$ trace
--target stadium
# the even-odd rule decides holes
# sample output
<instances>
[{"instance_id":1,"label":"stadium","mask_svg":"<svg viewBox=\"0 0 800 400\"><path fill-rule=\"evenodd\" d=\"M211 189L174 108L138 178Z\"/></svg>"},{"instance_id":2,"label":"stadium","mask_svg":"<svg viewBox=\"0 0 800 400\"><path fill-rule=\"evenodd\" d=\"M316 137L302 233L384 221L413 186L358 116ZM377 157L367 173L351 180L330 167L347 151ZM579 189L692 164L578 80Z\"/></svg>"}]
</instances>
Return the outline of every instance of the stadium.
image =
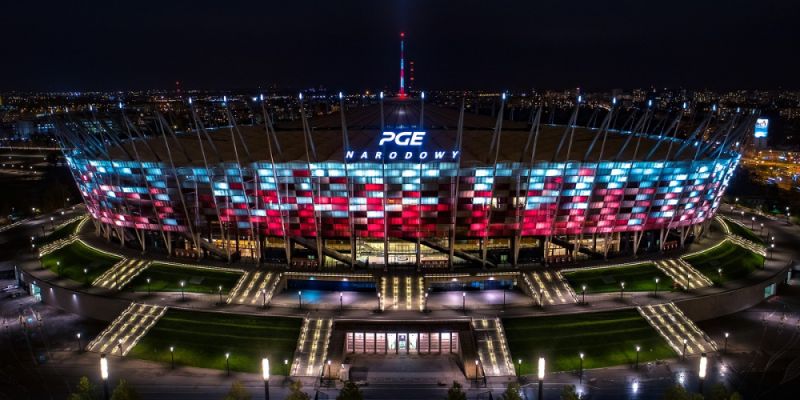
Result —
<instances>
[{"instance_id":1,"label":"stadium","mask_svg":"<svg viewBox=\"0 0 800 400\"><path fill-rule=\"evenodd\" d=\"M316 112L299 96L299 119L275 121L263 96L246 102L260 116L256 124L238 125L228 110L228 127L206 128L188 99L193 118L192 129L176 133L162 116L151 123L151 133L131 121L122 109L119 124L109 124L101 139L94 139L77 124L62 124L60 136L68 163L98 233L141 250L187 257L238 260L305 267L364 267L413 266L417 268L500 267L567 262L663 250L684 245L702 231L714 216L739 157L737 151L752 126L749 115L738 115L724 122L711 110L683 133L686 110L673 117L657 120L651 107L643 106L641 112L623 117L613 101L589 128L576 126L580 113L590 113L579 98L566 125L543 124L542 110L532 110L527 121L514 121L504 116L506 97L498 98L500 107L496 117L466 113L464 105L451 107L426 104L424 96L385 98L382 93L366 104L347 105L340 95L329 112ZM211 105L227 111L228 101Z\"/></svg>"}]
</instances>

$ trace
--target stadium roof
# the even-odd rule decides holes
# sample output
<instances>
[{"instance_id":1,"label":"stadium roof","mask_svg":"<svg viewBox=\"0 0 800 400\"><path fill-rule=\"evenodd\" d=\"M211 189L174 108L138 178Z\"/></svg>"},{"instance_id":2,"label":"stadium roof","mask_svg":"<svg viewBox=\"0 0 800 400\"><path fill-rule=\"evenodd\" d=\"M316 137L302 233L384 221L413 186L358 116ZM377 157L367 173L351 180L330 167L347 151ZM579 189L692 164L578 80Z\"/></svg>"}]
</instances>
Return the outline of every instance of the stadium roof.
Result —
<instances>
[{"instance_id":1,"label":"stadium roof","mask_svg":"<svg viewBox=\"0 0 800 400\"><path fill-rule=\"evenodd\" d=\"M423 130L427 132L425 148L433 150L456 150L459 113L458 109L425 104L423 128L419 129L420 102L412 100L399 101L386 101L384 105L384 122L386 130ZM252 156L248 159L234 128L221 128L208 131L217 151L215 155L207 141L202 141L209 164L221 161L235 162L234 137L241 162L269 160L265 125L242 125L237 126ZM492 165L495 154L489 154L496 118L466 113L464 119L464 128L461 165L480 164ZM378 143L381 137L380 105L370 105L346 109L350 150L371 151L380 150ZM316 161L344 160L340 112L308 118L317 155ZM274 154L276 162L307 161L301 120L280 121L275 124L276 135L282 151ZM530 151L522 155L531 127L528 121L507 121L503 122L498 161L530 161ZM569 133L566 127L542 124L536 151L535 161L564 161L566 157L566 141L558 157L553 157L563 135ZM170 149L176 165L198 164L202 162L202 155L197 135L184 133L178 135L180 147L170 140ZM602 136L585 159L585 155L598 130L579 127L575 129L574 139L569 160L599 161ZM659 141L643 137L633 137L616 160L644 159ZM602 160L613 160L630 136L611 131L608 135ZM168 159L163 137L148 137L148 145L164 160ZM658 147L651 160L665 159L669 146L665 141ZM145 161L156 161L155 156L140 144L137 148L140 157ZM111 154L114 159L127 159L126 155L117 148L111 148ZM678 159L689 159L694 155L694 151L685 151ZM674 143L671 150L673 157L679 145ZM130 141L124 145L130 150Z\"/></svg>"}]
</instances>

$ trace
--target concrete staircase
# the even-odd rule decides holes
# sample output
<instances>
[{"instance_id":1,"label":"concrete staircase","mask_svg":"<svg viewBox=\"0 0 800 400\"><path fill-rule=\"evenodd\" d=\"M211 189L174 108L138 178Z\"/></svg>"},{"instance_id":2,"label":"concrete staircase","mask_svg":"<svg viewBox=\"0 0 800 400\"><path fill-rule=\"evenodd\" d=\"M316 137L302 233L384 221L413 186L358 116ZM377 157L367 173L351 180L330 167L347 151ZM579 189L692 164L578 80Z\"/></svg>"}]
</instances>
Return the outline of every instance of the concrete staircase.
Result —
<instances>
[{"instance_id":1,"label":"concrete staircase","mask_svg":"<svg viewBox=\"0 0 800 400\"><path fill-rule=\"evenodd\" d=\"M308 317L304 319L297 347L291 369L291 376L302 376L317 377L321 376L327 357L329 343L333 328L333 320L329 318L316 318Z\"/></svg>"},{"instance_id":2,"label":"concrete staircase","mask_svg":"<svg viewBox=\"0 0 800 400\"><path fill-rule=\"evenodd\" d=\"M239 280L234 288L229 294L226 301L228 304L263 305L264 303L269 304L281 280L282 273L278 272L251 271L244 274Z\"/></svg>"},{"instance_id":3,"label":"concrete staircase","mask_svg":"<svg viewBox=\"0 0 800 400\"><path fill-rule=\"evenodd\" d=\"M535 299L537 304L543 300L543 303L552 305L577 303L577 297L575 293L561 273L557 271L542 271L540 272L526 272L522 273L522 278L529 295ZM538 298L543 296L543 299Z\"/></svg>"},{"instance_id":4,"label":"concrete staircase","mask_svg":"<svg viewBox=\"0 0 800 400\"><path fill-rule=\"evenodd\" d=\"M684 289L687 289L687 277L688 279L688 289L693 289L711 286L713 285L712 281L702 274L681 258L675 259L667 259L656 261L657 268L663 272Z\"/></svg>"},{"instance_id":5,"label":"concrete staircase","mask_svg":"<svg viewBox=\"0 0 800 400\"><path fill-rule=\"evenodd\" d=\"M122 312L112 323L85 347L89 351L114 355L125 356L147 332L164 314L167 310L167 307L143 304L133 303Z\"/></svg>"},{"instance_id":6,"label":"concrete staircase","mask_svg":"<svg viewBox=\"0 0 800 400\"><path fill-rule=\"evenodd\" d=\"M515 374L513 360L511 359L501 321L497 318L485 318L483 319L473 319L472 322L473 331L476 339L478 356L483 367L483 371L487 377L514 376Z\"/></svg>"},{"instance_id":7,"label":"concrete staircase","mask_svg":"<svg viewBox=\"0 0 800 400\"><path fill-rule=\"evenodd\" d=\"M414 310L423 311L425 299L425 284L423 276L415 276L389 275L380 278L380 284L379 288L381 295L384 300L383 305L384 309L395 310Z\"/></svg>"},{"instance_id":8,"label":"concrete staircase","mask_svg":"<svg viewBox=\"0 0 800 400\"><path fill-rule=\"evenodd\" d=\"M92 282L93 286L114 290L120 290L143 271L151 265L150 261L135 259L123 259L106 271Z\"/></svg>"},{"instance_id":9,"label":"concrete staircase","mask_svg":"<svg viewBox=\"0 0 800 400\"><path fill-rule=\"evenodd\" d=\"M686 345L686 355L716 351L716 344L688 318L687 318L679 308L670 302L661 304L636 307L638 311L659 334L664 338L677 354L682 355L685 341Z\"/></svg>"}]
</instances>

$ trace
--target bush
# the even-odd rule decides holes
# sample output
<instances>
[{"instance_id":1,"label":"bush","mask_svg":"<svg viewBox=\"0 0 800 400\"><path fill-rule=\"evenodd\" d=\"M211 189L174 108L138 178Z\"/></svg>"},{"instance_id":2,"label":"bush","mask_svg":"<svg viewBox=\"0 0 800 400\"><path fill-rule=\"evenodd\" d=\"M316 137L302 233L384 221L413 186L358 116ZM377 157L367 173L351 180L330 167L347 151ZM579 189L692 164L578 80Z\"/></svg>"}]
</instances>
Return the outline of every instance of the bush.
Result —
<instances>
[{"instance_id":1,"label":"bush","mask_svg":"<svg viewBox=\"0 0 800 400\"><path fill-rule=\"evenodd\" d=\"M466 393L462 389L461 385L458 382L454 381L452 387L448 389L447 396L447 400L466 400Z\"/></svg>"},{"instance_id":2,"label":"bush","mask_svg":"<svg viewBox=\"0 0 800 400\"><path fill-rule=\"evenodd\" d=\"M338 396L335 398L338 400L363 400L363 394L358 387L358 386L351 381L347 381L344 385Z\"/></svg>"},{"instance_id":3,"label":"bush","mask_svg":"<svg viewBox=\"0 0 800 400\"><path fill-rule=\"evenodd\" d=\"M75 391L70 394L67 400L94 400L97 398L96 393L96 388L92 384L87 377L83 376L80 379Z\"/></svg>"},{"instance_id":4,"label":"bush","mask_svg":"<svg viewBox=\"0 0 800 400\"><path fill-rule=\"evenodd\" d=\"M118 384L116 388L115 388L111 397L111 400L139 400L140 398L138 393L125 379L121 379Z\"/></svg>"}]
</instances>

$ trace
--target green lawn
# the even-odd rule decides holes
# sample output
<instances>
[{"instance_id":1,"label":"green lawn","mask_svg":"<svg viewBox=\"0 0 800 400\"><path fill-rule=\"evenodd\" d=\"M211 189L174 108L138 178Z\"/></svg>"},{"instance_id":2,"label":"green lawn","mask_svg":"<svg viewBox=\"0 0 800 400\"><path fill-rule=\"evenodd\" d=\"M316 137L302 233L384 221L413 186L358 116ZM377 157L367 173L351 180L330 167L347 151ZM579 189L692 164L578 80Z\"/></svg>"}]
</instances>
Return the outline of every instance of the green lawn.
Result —
<instances>
[{"instance_id":1,"label":"green lawn","mask_svg":"<svg viewBox=\"0 0 800 400\"><path fill-rule=\"evenodd\" d=\"M504 319L503 323L512 358L516 364L518 359L522 360L521 371L523 375L536 373L536 366L539 355L545 357L547 364L546 368L547 372L578 370L580 363L579 353L584 352L584 368L596 368L634 363L636 358L636 345L641 346L639 362L675 357L675 353L663 339L636 310L615 311L544 317L535 317L512 319Z\"/></svg>"},{"instance_id":2,"label":"green lawn","mask_svg":"<svg viewBox=\"0 0 800 400\"><path fill-rule=\"evenodd\" d=\"M148 290L147 278L150 278L150 290L154 292L181 292L180 281L185 282L184 291L188 292L217 294L219 286L223 288L222 293L226 294L234 288L242 273L230 271L171 266L155 263L142 272L131 282L125 288L129 290L144 292Z\"/></svg>"},{"instance_id":3,"label":"green lawn","mask_svg":"<svg viewBox=\"0 0 800 400\"><path fill-rule=\"evenodd\" d=\"M736 223L732 222L726 221L727 224L730 229L731 233L755 243L763 245L765 244L764 240L756 233L752 231L748 228L746 228ZM761 227L757 224L756 230Z\"/></svg>"},{"instance_id":4,"label":"green lawn","mask_svg":"<svg viewBox=\"0 0 800 400\"><path fill-rule=\"evenodd\" d=\"M82 283L88 281L90 283L120 260L119 258L96 251L77 241L76 242L54 251L46 255L41 258L42 265L46 268L63 277ZM88 269L85 275L83 269ZM57 265L60 261L60 267Z\"/></svg>"},{"instance_id":5,"label":"green lawn","mask_svg":"<svg viewBox=\"0 0 800 400\"><path fill-rule=\"evenodd\" d=\"M41 237L36 238L35 242L37 246L39 246L57 241L58 240L66 238L73 234L78 226L82 220L77 220L57 229L53 232Z\"/></svg>"},{"instance_id":6,"label":"green lawn","mask_svg":"<svg viewBox=\"0 0 800 400\"><path fill-rule=\"evenodd\" d=\"M764 257L744 248L727 241L721 245L708 251L698 254L683 259L697 269L716 284L720 284L730 280L740 279L746 277L756 269L761 268L764 262ZM721 267L722 273L721 278L718 271Z\"/></svg>"},{"instance_id":7,"label":"green lawn","mask_svg":"<svg viewBox=\"0 0 800 400\"><path fill-rule=\"evenodd\" d=\"M672 280L657 268L654 263L646 262L638 264L621 267L596 268L562 273L577 294L581 294L582 286L586 285L586 293L597 293L620 292L620 282L625 282L625 291L638 292L655 291L655 277L659 278L659 290L670 290L672 286Z\"/></svg>"},{"instance_id":8,"label":"green lawn","mask_svg":"<svg viewBox=\"0 0 800 400\"><path fill-rule=\"evenodd\" d=\"M129 355L133 357L166 363L170 363L169 347L174 345L175 364L225 370L225 352L230 353L230 368L235 371L252 372L260 372L262 357L266 356L270 358L271 373L283 375L287 372L283 362L284 358L291 364L303 321L299 318L243 316L231 314L189 311L170 309L132 350Z\"/></svg>"}]
</instances>

